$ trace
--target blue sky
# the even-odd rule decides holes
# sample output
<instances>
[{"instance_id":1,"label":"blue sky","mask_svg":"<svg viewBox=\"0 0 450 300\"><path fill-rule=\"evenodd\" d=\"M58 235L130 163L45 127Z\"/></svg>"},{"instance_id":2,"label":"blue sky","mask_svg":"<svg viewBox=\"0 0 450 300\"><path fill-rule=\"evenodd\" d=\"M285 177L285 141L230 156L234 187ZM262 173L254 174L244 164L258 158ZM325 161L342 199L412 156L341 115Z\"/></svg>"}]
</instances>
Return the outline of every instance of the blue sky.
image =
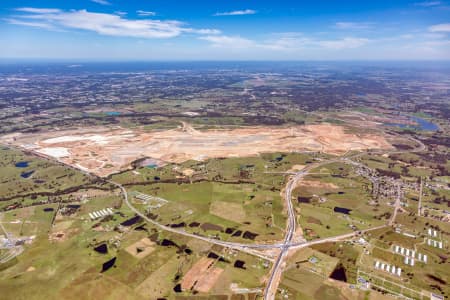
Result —
<instances>
[{"instance_id":1,"label":"blue sky","mask_svg":"<svg viewBox=\"0 0 450 300\"><path fill-rule=\"evenodd\" d=\"M109 0L60 1L54 0L2 0L0 11L0 59L59 59L92 60L418 60L450 60L450 2L433 0L425 1L385 0L371 1L316 1L212 0L206 1L143 0L139 1Z\"/></svg>"}]
</instances>

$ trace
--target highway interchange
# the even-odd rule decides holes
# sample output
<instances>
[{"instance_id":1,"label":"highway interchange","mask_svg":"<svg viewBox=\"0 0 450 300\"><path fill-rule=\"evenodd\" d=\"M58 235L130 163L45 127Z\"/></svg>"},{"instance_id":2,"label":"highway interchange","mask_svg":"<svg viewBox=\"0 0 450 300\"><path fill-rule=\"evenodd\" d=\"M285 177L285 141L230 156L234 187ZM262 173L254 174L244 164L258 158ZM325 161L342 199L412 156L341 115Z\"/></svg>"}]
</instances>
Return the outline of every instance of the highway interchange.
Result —
<instances>
[{"instance_id":1,"label":"highway interchange","mask_svg":"<svg viewBox=\"0 0 450 300\"><path fill-rule=\"evenodd\" d=\"M126 189L118 183L110 181L110 183L116 185L122 191L126 205L134 212L148 222L164 230L171 232L198 239L218 245L245 252L273 262L273 266L264 290L264 300L274 300L282 274L286 258L290 251L295 251L299 249L322 243L333 242L351 238L358 235L374 230L393 225L400 207L401 195L400 185L398 186L397 195L393 213L387 224L375 227L327 238L319 239L308 242L302 238L300 242L292 242L296 229L296 217L292 202L292 191L296 188L298 184L311 170L324 165L339 162L356 165L360 164L351 159L361 156L365 152L361 152L351 156L331 159L312 164L305 168L295 173L286 173L291 176L286 185L284 192L284 198L288 216L286 232L285 237L282 243L266 244L248 244L228 242L202 236L175 229L161 224L149 218L133 206L129 201ZM387 154L410 152L419 152L425 150L425 145L416 139L409 138L418 145L416 148L408 151L395 151L382 152ZM276 249L280 252L275 259L272 254L268 255L264 250L271 250Z\"/></svg>"},{"instance_id":2,"label":"highway interchange","mask_svg":"<svg viewBox=\"0 0 450 300\"><path fill-rule=\"evenodd\" d=\"M309 171L320 166L340 161L346 163L353 162L347 158L342 158L323 161L308 166L291 177L287 183L284 192L284 197L288 215L286 233L282 243L266 244L248 244L222 241L217 239L186 232L187 231L172 228L159 223L149 218L130 203L127 191L121 184L113 181L108 181L112 184L118 187L122 192L125 204L137 215L141 217L146 221L166 231L182 235L225 247L245 252L273 262L271 272L264 291L264 300L270 300L275 299L276 292L278 288L286 258L290 251L295 251L299 249L322 243L333 242L350 238L368 231L379 229L388 225L379 226L360 231L357 231L337 236L320 239L307 242L303 238L297 242L292 242L296 229L296 216L292 202L292 192L303 178L310 173ZM390 226L396 215L400 201L398 196L395 208L395 212L389 222ZM263 250L270 250L276 249L280 252L274 260L273 254L268 254Z\"/></svg>"},{"instance_id":3,"label":"highway interchange","mask_svg":"<svg viewBox=\"0 0 450 300\"><path fill-rule=\"evenodd\" d=\"M229 248L241 251L261 258L272 262L273 264L264 292L264 300L274 300L278 288L286 258L290 251L295 251L299 249L322 243L333 242L348 239L372 230L376 230L384 227L393 225L398 211L400 207L400 190L394 205L394 212L387 224L363 230L326 238L309 241L304 240L293 242L294 235L296 230L296 217L292 202L292 192L301 180L313 169L330 163L339 162L353 164L358 164L350 159L363 155L366 152L361 152L352 156L331 159L312 164L298 172L294 173L285 173L291 176L286 185L284 192L284 198L288 216L287 226L285 236L283 241L279 243L267 244L249 244L223 241L191 233L161 224L149 218L130 203L127 191L121 184L113 181L107 181L121 190L125 204L137 215L141 217L147 222L163 230ZM419 145L415 149L407 151L391 151L378 153L378 154L389 153L387 154L412 152L419 152L425 150L425 145L416 139L410 138ZM65 163L52 157L46 157L90 176L99 177L86 171ZM268 253L267 250L276 250L278 254L275 258L272 251Z\"/></svg>"}]
</instances>

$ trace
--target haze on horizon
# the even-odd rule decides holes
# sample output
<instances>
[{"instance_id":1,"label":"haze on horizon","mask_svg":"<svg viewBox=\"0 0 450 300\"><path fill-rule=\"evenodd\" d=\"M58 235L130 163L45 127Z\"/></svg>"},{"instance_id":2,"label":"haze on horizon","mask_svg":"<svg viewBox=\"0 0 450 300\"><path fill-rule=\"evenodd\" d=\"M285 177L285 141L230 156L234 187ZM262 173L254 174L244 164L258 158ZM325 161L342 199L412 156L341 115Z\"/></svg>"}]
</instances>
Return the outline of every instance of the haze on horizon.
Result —
<instances>
[{"instance_id":1,"label":"haze on horizon","mask_svg":"<svg viewBox=\"0 0 450 300\"><path fill-rule=\"evenodd\" d=\"M450 60L450 3L446 1L405 1L275 1L205 1L176 1L172 0L142 1L104 0L64 1L58 2L47 0L37 2L29 0L4 0L0 9L0 60L21 59L135 60Z\"/></svg>"}]
</instances>

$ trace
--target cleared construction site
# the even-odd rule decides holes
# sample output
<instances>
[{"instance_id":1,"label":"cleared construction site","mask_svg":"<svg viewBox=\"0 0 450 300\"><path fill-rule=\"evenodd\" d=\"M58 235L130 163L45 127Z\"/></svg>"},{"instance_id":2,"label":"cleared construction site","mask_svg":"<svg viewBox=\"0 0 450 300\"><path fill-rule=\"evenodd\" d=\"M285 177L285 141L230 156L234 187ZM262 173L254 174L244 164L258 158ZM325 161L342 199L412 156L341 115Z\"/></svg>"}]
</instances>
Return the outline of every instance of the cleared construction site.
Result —
<instances>
[{"instance_id":1,"label":"cleared construction site","mask_svg":"<svg viewBox=\"0 0 450 300\"><path fill-rule=\"evenodd\" d=\"M128 168L133 161L145 157L151 157L165 162L180 163L189 160L204 160L210 158L252 156L267 152L287 152L318 151L338 155L353 150L380 149L388 149L392 147L382 134L367 133L359 134L348 131L345 127L331 124L310 125L289 127L267 127L259 126L234 129L206 130L199 131L184 123L182 127L170 130L158 131L145 131L141 129L107 128L86 128L74 130L66 130L32 134L17 134L0 137L0 141L12 144L39 154L51 157L78 168L101 176L105 176Z\"/></svg>"}]
</instances>

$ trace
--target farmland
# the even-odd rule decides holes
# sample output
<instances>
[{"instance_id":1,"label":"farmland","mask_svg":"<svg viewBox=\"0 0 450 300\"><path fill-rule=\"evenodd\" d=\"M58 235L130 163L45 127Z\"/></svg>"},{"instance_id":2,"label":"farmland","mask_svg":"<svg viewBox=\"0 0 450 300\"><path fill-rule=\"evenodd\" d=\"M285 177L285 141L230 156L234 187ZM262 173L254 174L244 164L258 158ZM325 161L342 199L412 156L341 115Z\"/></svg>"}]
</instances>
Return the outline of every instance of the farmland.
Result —
<instances>
[{"instance_id":1,"label":"farmland","mask_svg":"<svg viewBox=\"0 0 450 300\"><path fill-rule=\"evenodd\" d=\"M24 198L32 196L36 197L40 195L51 195L57 192L61 193L65 190L69 190L74 187L85 185L95 185L95 180L79 172L53 162L39 159L32 155L26 154L18 150L6 147L0 147L0 166L2 170L0 177L0 197L3 201L21 197Z\"/></svg>"},{"instance_id":2,"label":"farmland","mask_svg":"<svg viewBox=\"0 0 450 300\"><path fill-rule=\"evenodd\" d=\"M54 76L22 73L29 81L17 81L0 74L0 95L10 88L3 83L15 86L16 92L7 95L22 105L3 109L12 102L0 99L0 169L0 290L4 299L218 299L222 300L291 299L391 299L396 296L429 300L433 294L446 298L450 295L448 284L450 175L448 110L445 105L447 80L441 78L440 88L420 77L394 68L362 72L356 68L330 70L304 66L305 76L278 68L248 72L230 68L220 72L201 70L163 70L139 73L89 73ZM30 86L46 86L39 96ZM398 252L396 246L408 250L408 254Z\"/></svg>"}]
</instances>

